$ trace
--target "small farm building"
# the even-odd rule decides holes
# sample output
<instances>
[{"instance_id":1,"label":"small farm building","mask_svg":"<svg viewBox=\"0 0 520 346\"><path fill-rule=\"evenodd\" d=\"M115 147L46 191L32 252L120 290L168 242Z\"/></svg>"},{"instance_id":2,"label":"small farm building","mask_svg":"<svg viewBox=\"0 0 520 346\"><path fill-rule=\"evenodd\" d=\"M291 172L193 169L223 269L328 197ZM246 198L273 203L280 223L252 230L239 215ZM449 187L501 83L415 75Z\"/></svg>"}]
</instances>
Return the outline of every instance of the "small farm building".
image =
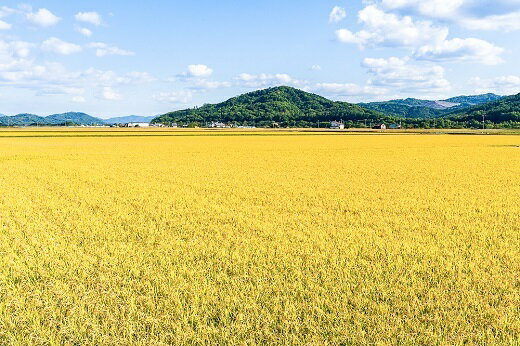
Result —
<instances>
[{"instance_id":1,"label":"small farm building","mask_svg":"<svg viewBox=\"0 0 520 346\"><path fill-rule=\"evenodd\" d=\"M336 121L332 121L330 125L330 128L333 129L344 129L345 127L345 125L341 122Z\"/></svg>"},{"instance_id":2,"label":"small farm building","mask_svg":"<svg viewBox=\"0 0 520 346\"><path fill-rule=\"evenodd\" d=\"M132 123L127 123L125 127L149 127L151 126L150 123L142 122L130 122Z\"/></svg>"}]
</instances>

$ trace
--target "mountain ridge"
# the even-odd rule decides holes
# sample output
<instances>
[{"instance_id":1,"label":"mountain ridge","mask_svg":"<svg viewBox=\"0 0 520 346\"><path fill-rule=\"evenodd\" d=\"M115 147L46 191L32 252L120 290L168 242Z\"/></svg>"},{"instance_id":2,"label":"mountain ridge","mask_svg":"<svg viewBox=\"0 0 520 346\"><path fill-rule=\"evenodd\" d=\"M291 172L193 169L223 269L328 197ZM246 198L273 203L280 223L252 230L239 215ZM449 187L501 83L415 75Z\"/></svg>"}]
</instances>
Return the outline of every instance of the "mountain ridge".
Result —
<instances>
[{"instance_id":1,"label":"mountain ridge","mask_svg":"<svg viewBox=\"0 0 520 346\"><path fill-rule=\"evenodd\" d=\"M477 105L498 100L503 97L492 93L478 95L458 96L442 100L425 100L413 98L391 100L387 101L364 103L358 105L381 112L386 114L400 117L415 118L430 118L441 117L455 110L465 109Z\"/></svg>"},{"instance_id":2,"label":"mountain ridge","mask_svg":"<svg viewBox=\"0 0 520 346\"><path fill-rule=\"evenodd\" d=\"M23 113L11 116L4 116L0 117L0 125L7 126L21 126L48 125L52 126L65 125L103 125L103 120L81 112L67 112L65 113L53 114L45 117L33 114Z\"/></svg>"},{"instance_id":3,"label":"mountain ridge","mask_svg":"<svg viewBox=\"0 0 520 346\"><path fill-rule=\"evenodd\" d=\"M168 124L173 122L182 123L204 124L210 122L232 122L244 125L269 126L274 123L283 126L292 126L301 127L318 126L320 122L327 122L337 120L343 120L352 122L371 121L381 121L389 118L383 114L351 103L330 100L322 96L306 92L292 87L282 86L254 91L234 97L217 104L207 104L203 106L166 113L154 119L154 123Z\"/></svg>"},{"instance_id":4,"label":"mountain ridge","mask_svg":"<svg viewBox=\"0 0 520 346\"><path fill-rule=\"evenodd\" d=\"M243 125L263 127L279 126L284 127L321 127L328 122L343 120L346 127L365 127L372 124L383 123L391 124L401 122L408 127L422 128L435 127L480 127L483 117L490 126L520 127L520 94L504 97L493 94L458 96L439 101L424 100L412 98L360 104L329 100L322 96L286 86L258 90L236 96L218 104L206 104L202 106L166 113L157 117L129 116L102 119L80 112L69 112L49 115L44 117L35 114L23 113L12 116L0 116L0 126L56 126L117 124L131 122L147 122L168 124L177 123L187 126L206 126L213 122L233 123L237 126Z\"/></svg>"}]
</instances>

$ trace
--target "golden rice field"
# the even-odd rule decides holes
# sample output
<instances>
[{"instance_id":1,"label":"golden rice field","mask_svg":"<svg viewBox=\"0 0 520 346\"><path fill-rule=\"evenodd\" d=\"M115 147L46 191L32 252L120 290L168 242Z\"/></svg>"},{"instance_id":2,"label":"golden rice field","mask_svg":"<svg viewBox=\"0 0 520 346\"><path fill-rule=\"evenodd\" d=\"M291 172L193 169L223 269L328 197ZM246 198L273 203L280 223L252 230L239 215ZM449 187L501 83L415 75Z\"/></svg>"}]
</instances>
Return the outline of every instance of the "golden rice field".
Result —
<instances>
[{"instance_id":1,"label":"golden rice field","mask_svg":"<svg viewBox=\"0 0 520 346\"><path fill-rule=\"evenodd\" d=\"M520 344L520 135L402 135L253 132L249 133L167 132L136 137L127 132L23 132L9 131L0 133L0 344L82 345L255 344Z\"/></svg>"}]
</instances>

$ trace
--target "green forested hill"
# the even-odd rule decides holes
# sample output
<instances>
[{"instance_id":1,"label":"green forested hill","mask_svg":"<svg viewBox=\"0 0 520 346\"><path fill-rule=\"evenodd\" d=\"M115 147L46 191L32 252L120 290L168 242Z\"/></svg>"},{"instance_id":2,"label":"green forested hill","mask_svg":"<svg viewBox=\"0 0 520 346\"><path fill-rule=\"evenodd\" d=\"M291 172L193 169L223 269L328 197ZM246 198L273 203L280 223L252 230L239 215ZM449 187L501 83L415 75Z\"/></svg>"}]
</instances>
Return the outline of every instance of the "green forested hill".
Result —
<instances>
[{"instance_id":1,"label":"green forested hill","mask_svg":"<svg viewBox=\"0 0 520 346\"><path fill-rule=\"evenodd\" d=\"M454 97L444 100L444 101L448 102L464 104L473 105L477 105L495 101L500 99L504 96L500 96L492 93L488 93L488 94L477 95L465 96L460 96Z\"/></svg>"},{"instance_id":2,"label":"green forested hill","mask_svg":"<svg viewBox=\"0 0 520 346\"><path fill-rule=\"evenodd\" d=\"M476 123L482 122L483 116L487 122L506 125L509 124L513 125L516 123L520 123L520 94L504 97L498 100L451 113L445 117L448 119L459 122Z\"/></svg>"},{"instance_id":3,"label":"green forested hill","mask_svg":"<svg viewBox=\"0 0 520 346\"><path fill-rule=\"evenodd\" d=\"M388 115L407 118L432 118L442 116L445 112L445 111L428 107L421 105L409 105L396 102L389 101L387 102L380 102L364 103L358 104L365 108L371 109Z\"/></svg>"},{"instance_id":4,"label":"green forested hill","mask_svg":"<svg viewBox=\"0 0 520 346\"><path fill-rule=\"evenodd\" d=\"M0 116L0 126L30 126L41 125L52 126L75 125L84 125L103 124L103 120L96 118L84 113L78 112L69 112L67 113L55 114L44 117L32 114L20 114L13 116Z\"/></svg>"},{"instance_id":5,"label":"green forested hill","mask_svg":"<svg viewBox=\"0 0 520 346\"><path fill-rule=\"evenodd\" d=\"M390 121L394 119L376 111L367 109L357 105L344 102L335 102L314 94L290 87L276 87L263 90L256 91L238 96L218 104L208 104L201 107L178 111L165 114L154 119L153 122L166 124L174 122L179 123L197 123L202 125L207 122L218 121L229 123L234 122L240 125L244 124L260 126L268 126L274 122L278 123L282 126L315 126L318 122L326 122L334 120L343 120L348 123L358 123L366 121Z\"/></svg>"}]
</instances>

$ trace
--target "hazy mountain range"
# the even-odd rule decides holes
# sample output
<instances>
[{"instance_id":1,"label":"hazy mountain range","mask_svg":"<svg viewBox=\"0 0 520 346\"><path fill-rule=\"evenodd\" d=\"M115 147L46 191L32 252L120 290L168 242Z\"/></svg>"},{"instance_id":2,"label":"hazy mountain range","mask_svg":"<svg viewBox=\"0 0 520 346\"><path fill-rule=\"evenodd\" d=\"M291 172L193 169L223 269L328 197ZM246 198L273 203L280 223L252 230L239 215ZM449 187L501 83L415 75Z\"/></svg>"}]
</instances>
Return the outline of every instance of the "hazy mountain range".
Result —
<instances>
[{"instance_id":1,"label":"hazy mountain range","mask_svg":"<svg viewBox=\"0 0 520 346\"><path fill-rule=\"evenodd\" d=\"M414 118L425 118L440 117L454 111L468 108L477 105L498 100L503 97L501 96L489 93L489 94L465 96L459 96L443 100L424 100L411 98L394 100L381 102L363 103L358 105L390 115L399 117Z\"/></svg>"},{"instance_id":2,"label":"hazy mountain range","mask_svg":"<svg viewBox=\"0 0 520 346\"><path fill-rule=\"evenodd\" d=\"M54 126L81 125L94 125L117 124L122 124L130 122L149 122L153 120L154 116L138 116L134 115L107 119L103 119L92 116L85 113L77 112L66 112L68 113L55 114L43 117L33 114L28 114L24 113L13 116L7 116L0 113L0 126L37 126L50 125Z\"/></svg>"},{"instance_id":3,"label":"hazy mountain range","mask_svg":"<svg viewBox=\"0 0 520 346\"><path fill-rule=\"evenodd\" d=\"M0 115L0 126L26 126L49 125L53 126L118 124L134 122L176 123L202 125L209 122L217 121L248 125L267 126L276 122L281 126L313 127L334 120L344 120L348 126L357 126L380 122L403 122L416 127L429 126L433 121L447 127L468 126L478 126L479 121L487 118L487 121L508 126L520 126L520 94L507 97L491 94L459 96L443 100L426 100L411 98L369 103L354 104L346 102L332 101L324 97L294 88L282 86L247 93L217 104L205 104L204 106L171 112L156 117L132 115L107 119L102 119L80 112L70 112L42 117L34 114L20 114L13 116Z\"/></svg>"},{"instance_id":4,"label":"hazy mountain range","mask_svg":"<svg viewBox=\"0 0 520 346\"><path fill-rule=\"evenodd\" d=\"M431 127L480 127L483 119L498 125L505 127L520 127L520 106L517 102L520 95L505 97L492 94L461 96L439 101L414 99L406 99L360 104L354 104L329 100L321 96L290 87L277 87L256 91L235 97L219 104L207 104L203 106L167 113L152 121L165 124L174 123L190 124L194 126L203 125L209 122L232 122L238 125L307 127L328 126L324 123L342 119L347 127L362 127L379 123L394 124L401 123L408 127L426 128Z\"/></svg>"}]
</instances>

